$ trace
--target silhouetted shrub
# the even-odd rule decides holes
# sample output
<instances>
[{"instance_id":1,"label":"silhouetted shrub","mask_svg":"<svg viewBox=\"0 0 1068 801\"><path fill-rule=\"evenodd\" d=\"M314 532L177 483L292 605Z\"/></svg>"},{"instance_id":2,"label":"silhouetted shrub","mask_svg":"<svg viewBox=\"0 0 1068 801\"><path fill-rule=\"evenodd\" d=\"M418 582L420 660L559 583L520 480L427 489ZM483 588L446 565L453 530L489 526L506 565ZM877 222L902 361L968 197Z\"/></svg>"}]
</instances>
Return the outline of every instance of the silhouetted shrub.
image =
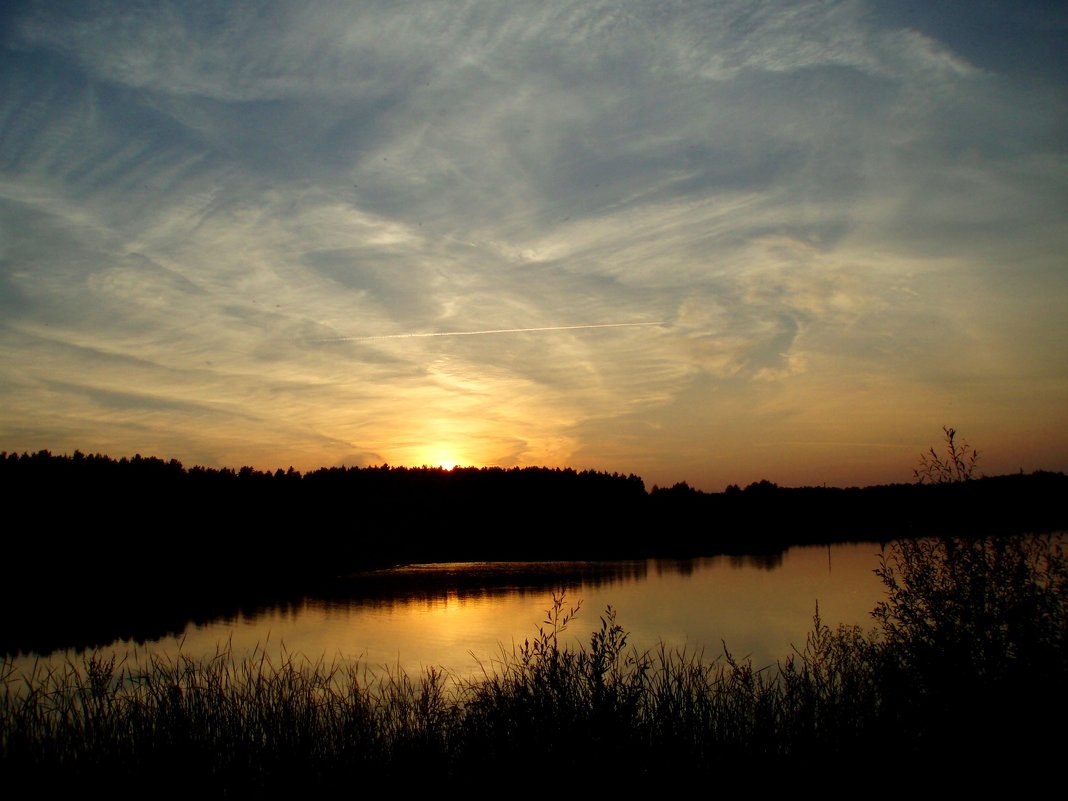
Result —
<instances>
[{"instance_id":1,"label":"silhouetted shrub","mask_svg":"<svg viewBox=\"0 0 1068 801\"><path fill-rule=\"evenodd\" d=\"M73 787L106 777L111 782L168 776L168 787L221 795L346 788L354 781L475 785L533 775L541 783L568 780L571 787L625 789L639 782L697 778L730 788L747 784L758 770L762 786L778 775L785 787L802 772L834 763L837 782L868 776L874 760L886 761L896 780L952 780L954 788L1005 780L1039 784L1061 757L1064 736L1040 724L1065 712L1067 573L1063 537L925 540L892 544L878 571L888 590L872 629L824 626L818 611L804 647L767 670L725 654L712 662L682 651L634 652L609 606L587 649L563 647L559 637L577 613L557 593L537 636L490 665L476 680L452 680L434 668L415 680L400 672L377 677L350 667L286 656L275 664L263 654L237 663L226 651L203 663L180 657L132 667L94 654L64 669L21 677L0 662L0 770L12 783L33 778L35 788Z\"/></svg>"},{"instance_id":2,"label":"silhouetted shrub","mask_svg":"<svg viewBox=\"0 0 1068 801\"><path fill-rule=\"evenodd\" d=\"M957 441L955 429L943 425L945 452L942 456L932 446L927 453L921 454L919 466L914 470L914 475L919 483L933 483L938 484L968 481L975 477L979 456L978 452L963 440Z\"/></svg>"}]
</instances>

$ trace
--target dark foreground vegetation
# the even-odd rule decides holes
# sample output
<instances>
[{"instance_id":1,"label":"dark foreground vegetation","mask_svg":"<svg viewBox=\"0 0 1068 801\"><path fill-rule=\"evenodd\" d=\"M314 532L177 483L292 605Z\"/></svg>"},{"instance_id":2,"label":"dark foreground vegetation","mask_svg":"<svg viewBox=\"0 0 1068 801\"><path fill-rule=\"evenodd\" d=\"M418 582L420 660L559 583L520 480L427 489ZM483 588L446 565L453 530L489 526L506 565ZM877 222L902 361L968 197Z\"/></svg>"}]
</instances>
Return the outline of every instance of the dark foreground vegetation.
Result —
<instances>
[{"instance_id":1,"label":"dark foreground vegetation","mask_svg":"<svg viewBox=\"0 0 1068 801\"><path fill-rule=\"evenodd\" d=\"M388 782L392 787L461 785L518 795L690 784L716 791L812 788L821 794L911 794L936 782L951 790L1011 784L1017 791L1059 780L1066 739L1062 725L1068 704L1068 553L1063 535L1025 537L920 539L892 544L879 570L887 592L874 614L875 629L828 628L817 614L805 645L770 668L676 651L634 652L610 608L583 649L563 647L558 635L578 621L557 594L538 635L504 659L487 663L484 677L464 682L433 670L414 678L402 674L369 676L353 666L308 662L296 655L277 664L265 656L236 662L225 651L206 663L183 658L132 667L98 655L60 672L5 676L0 713L0 770L9 785L47 791L62 785L85 787L106 779L107 786L215 795L286 795L323 789L358 793Z\"/></svg>"},{"instance_id":2,"label":"dark foreground vegetation","mask_svg":"<svg viewBox=\"0 0 1068 801\"><path fill-rule=\"evenodd\" d=\"M152 457L113 458L76 452L69 455L0 453L0 484L7 502L0 544L0 584L17 602L0 606L0 654L102 645L119 637L146 640L182 631L187 624L337 593L337 577L376 567L427 562L513 560L537 561L683 558L727 553L774 556L792 545L844 541L880 541L925 535L1030 532L1068 529L1068 475L1044 472L938 483L917 483L858 488L784 488L765 481L716 493L701 492L683 484L647 491L639 476L544 468L325 468L310 472L192 467ZM975 464L947 459L953 479Z\"/></svg>"}]
</instances>

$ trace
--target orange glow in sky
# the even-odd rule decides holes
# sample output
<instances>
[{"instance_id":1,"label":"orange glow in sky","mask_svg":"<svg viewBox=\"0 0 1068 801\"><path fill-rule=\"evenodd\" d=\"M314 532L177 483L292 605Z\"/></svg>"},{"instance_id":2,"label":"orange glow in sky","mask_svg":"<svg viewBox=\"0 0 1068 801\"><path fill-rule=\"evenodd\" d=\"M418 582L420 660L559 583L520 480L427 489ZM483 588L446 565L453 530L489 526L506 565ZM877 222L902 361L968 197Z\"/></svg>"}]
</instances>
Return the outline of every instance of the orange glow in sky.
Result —
<instances>
[{"instance_id":1,"label":"orange glow in sky","mask_svg":"<svg viewBox=\"0 0 1068 801\"><path fill-rule=\"evenodd\" d=\"M908 482L919 457L950 424L979 448L984 473L1068 469L1068 147L1062 19L1053 4L899 4L851 2L641 3L475 1L472 5L282 2L249 17L238 3L208 17L174 12L168 3L20 4L5 17L0 76L0 450L145 454L211 466L470 465L569 467L639 474L649 486L684 481L708 491L767 478L783 485Z\"/></svg>"}]
</instances>

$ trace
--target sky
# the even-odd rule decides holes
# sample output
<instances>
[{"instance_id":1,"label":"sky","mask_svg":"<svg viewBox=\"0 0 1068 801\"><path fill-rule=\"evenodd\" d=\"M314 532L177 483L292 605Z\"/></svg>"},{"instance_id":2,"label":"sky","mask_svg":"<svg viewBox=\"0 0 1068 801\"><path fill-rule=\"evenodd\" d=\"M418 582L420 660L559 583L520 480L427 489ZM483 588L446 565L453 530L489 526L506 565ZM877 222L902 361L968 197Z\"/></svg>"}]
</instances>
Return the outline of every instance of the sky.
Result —
<instances>
[{"instance_id":1,"label":"sky","mask_svg":"<svg viewBox=\"0 0 1068 801\"><path fill-rule=\"evenodd\" d=\"M712 491L765 478L787 486L911 482L921 454L951 425L978 451L984 474L1068 468L1068 9L1060 2L558 2L153 2L13 2L0 17L0 450L154 455L209 466L312 469L331 465L543 465L639 474L649 486L680 482Z\"/></svg>"}]
</instances>

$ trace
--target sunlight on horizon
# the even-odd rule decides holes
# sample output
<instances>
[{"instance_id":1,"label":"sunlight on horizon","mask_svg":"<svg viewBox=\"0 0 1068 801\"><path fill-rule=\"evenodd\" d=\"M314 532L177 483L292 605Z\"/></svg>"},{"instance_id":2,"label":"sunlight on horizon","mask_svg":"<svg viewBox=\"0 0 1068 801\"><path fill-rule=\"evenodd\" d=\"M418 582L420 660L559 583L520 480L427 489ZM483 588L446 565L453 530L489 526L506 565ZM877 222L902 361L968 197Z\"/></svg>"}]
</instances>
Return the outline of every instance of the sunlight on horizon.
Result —
<instances>
[{"instance_id":1,"label":"sunlight on horizon","mask_svg":"<svg viewBox=\"0 0 1068 801\"><path fill-rule=\"evenodd\" d=\"M471 460L466 460L459 456L456 450L446 447L436 447L427 449L425 457L419 459L410 466L417 467L425 466L428 467L436 467L447 471L451 471L460 464L468 464Z\"/></svg>"},{"instance_id":2,"label":"sunlight on horizon","mask_svg":"<svg viewBox=\"0 0 1068 801\"><path fill-rule=\"evenodd\" d=\"M662 487L683 481L710 492L765 479L784 485L864 485L909 480L916 458L951 424L977 442L987 473L1068 469L1068 360L1065 89L1063 22L1053 6L823 2L819 0L626 4L473 0L469 5L277 1L250 18L237 3L209 15L174 13L171 2L102 4L17 3L4 19L0 159L0 441L8 451L143 453L202 465L312 470L337 465L542 466L632 473Z\"/></svg>"}]
</instances>

